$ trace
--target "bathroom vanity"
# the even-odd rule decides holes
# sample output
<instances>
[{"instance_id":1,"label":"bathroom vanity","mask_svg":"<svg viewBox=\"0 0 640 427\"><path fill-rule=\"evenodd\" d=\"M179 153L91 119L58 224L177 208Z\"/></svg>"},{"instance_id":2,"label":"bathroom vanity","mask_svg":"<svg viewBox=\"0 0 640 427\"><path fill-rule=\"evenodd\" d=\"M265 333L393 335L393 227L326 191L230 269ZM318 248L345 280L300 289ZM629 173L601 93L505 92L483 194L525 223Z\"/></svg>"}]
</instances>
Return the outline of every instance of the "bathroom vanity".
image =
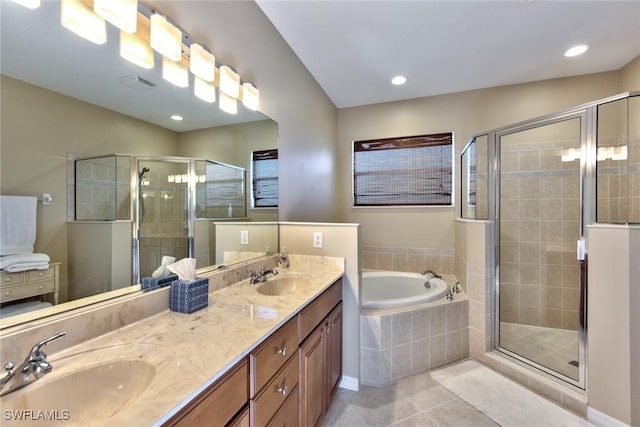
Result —
<instances>
[{"instance_id":1,"label":"bathroom vanity","mask_svg":"<svg viewBox=\"0 0 640 427\"><path fill-rule=\"evenodd\" d=\"M28 352L34 335L41 339L63 329L68 335L48 345L48 361L53 367L52 371L34 383L0 398L1 410L54 410L66 414L69 419L56 424L64 426L93 424L114 426L143 425L163 426L214 425L259 426L270 425L316 425L321 422L341 378L342 365L342 281L344 262L343 258L302 257L290 268L278 269L279 273L256 285L250 284L248 279L232 280L228 286L214 289L209 295L209 306L188 315L167 310L170 288L164 288L123 301L104 304L110 314L100 315L98 309L85 310L39 328L36 324L28 336L6 335L1 343L20 350L4 356L2 362L15 361ZM82 334L117 317L128 317L149 309L142 300L159 301L165 308L157 313L124 326L77 343ZM245 266L211 273L210 283L215 277L226 276L231 279L251 267ZM34 425L11 420L10 426Z\"/></svg>"},{"instance_id":2,"label":"bathroom vanity","mask_svg":"<svg viewBox=\"0 0 640 427\"><path fill-rule=\"evenodd\" d=\"M319 425L327 410L341 378L342 340L342 279L339 279L298 313L294 314L285 324L272 333L246 357L229 370L226 374L193 400L164 424L168 426L231 425L265 426L270 425L297 425L312 426Z\"/></svg>"}]
</instances>

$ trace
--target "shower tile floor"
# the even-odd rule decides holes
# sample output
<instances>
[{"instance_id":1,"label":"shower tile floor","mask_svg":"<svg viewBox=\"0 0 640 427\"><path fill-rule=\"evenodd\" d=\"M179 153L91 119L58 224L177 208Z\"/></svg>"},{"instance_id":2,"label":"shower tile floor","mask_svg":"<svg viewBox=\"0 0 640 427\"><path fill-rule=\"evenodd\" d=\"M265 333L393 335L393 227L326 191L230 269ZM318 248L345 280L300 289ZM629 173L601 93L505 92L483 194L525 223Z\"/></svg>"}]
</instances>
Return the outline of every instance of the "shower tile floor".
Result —
<instances>
[{"instance_id":1,"label":"shower tile floor","mask_svg":"<svg viewBox=\"0 0 640 427\"><path fill-rule=\"evenodd\" d=\"M413 427L479 427L488 426L519 427L551 427L554 420L566 426L592 426L586 420L537 395L514 382L473 361L468 361L457 364L449 365L440 369L415 375L401 382L381 388L362 386L358 392L339 389L323 422L323 427L343 426L348 427L376 426ZM456 379L457 370L468 370L469 366L480 374L480 381L459 377L463 385L457 395L444 386L448 381L437 382L435 378ZM508 399L501 396L495 387L507 388ZM488 394L497 395L488 405L481 399ZM531 417L531 413L544 414L542 418ZM467 401L473 401L482 411L478 409Z\"/></svg>"},{"instance_id":2,"label":"shower tile floor","mask_svg":"<svg viewBox=\"0 0 640 427\"><path fill-rule=\"evenodd\" d=\"M516 324L512 323L500 322L500 343L501 347L526 358L536 362L573 379L578 379L578 367L570 362L578 362L578 331Z\"/></svg>"}]
</instances>

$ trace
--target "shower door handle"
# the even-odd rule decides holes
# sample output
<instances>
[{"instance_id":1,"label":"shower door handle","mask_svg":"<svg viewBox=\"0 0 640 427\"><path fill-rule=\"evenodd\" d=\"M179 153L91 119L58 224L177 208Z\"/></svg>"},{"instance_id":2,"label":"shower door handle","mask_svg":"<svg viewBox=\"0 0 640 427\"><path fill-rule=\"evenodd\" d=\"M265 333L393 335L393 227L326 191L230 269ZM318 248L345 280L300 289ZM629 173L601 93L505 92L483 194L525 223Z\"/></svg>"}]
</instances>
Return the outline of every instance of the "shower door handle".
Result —
<instances>
[{"instance_id":1,"label":"shower door handle","mask_svg":"<svg viewBox=\"0 0 640 427\"><path fill-rule=\"evenodd\" d=\"M577 257L579 264L579 317L580 330L586 331L587 321L587 265L586 242L585 238L580 238L577 242Z\"/></svg>"}]
</instances>

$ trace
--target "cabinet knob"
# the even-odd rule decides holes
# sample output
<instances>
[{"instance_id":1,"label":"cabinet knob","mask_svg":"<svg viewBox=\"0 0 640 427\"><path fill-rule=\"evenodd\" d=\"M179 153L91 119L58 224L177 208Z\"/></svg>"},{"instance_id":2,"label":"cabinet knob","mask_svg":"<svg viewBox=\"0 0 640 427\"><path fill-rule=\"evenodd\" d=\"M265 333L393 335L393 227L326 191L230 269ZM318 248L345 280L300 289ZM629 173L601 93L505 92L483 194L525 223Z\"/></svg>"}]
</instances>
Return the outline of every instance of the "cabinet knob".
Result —
<instances>
[{"instance_id":1,"label":"cabinet knob","mask_svg":"<svg viewBox=\"0 0 640 427\"><path fill-rule=\"evenodd\" d=\"M6 291L5 294L5 296L10 296L11 295L11 291Z\"/></svg>"},{"instance_id":2,"label":"cabinet knob","mask_svg":"<svg viewBox=\"0 0 640 427\"><path fill-rule=\"evenodd\" d=\"M288 390L287 386L283 386L277 389L279 390L276 390L284 396L286 396L288 392Z\"/></svg>"},{"instance_id":3,"label":"cabinet knob","mask_svg":"<svg viewBox=\"0 0 640 427\"><path fill-rule=\"evenodd\" d=\"M7 277L3 280L8 283L12 281L12 278L11 277Z\"/></svg>"},{"instance_id":4,"label":"cabinet knob","mask_svg":"<svg viewBox=\"0 0 640 427\"><path fill-rule=\"evenodd\" d=\"M277 353L284 357L286 356L287 352L287 351L286 347L282 347Z\"/></svg>"}]
</instances>

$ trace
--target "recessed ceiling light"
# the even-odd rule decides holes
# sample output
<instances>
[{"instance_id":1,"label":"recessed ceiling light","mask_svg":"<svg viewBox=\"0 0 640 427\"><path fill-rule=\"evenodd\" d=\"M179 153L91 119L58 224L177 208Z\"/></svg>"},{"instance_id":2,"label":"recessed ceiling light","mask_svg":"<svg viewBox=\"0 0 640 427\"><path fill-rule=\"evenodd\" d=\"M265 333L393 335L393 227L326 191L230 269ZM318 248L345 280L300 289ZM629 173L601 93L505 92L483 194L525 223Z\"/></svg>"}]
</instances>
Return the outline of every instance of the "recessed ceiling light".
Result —
<instances>
[{"instance_id":1,"label":"recessed ceiling light","mask_svg":"<svg viewBox=\"0 0 640 427\"><path fill-rule=\"evenodd\" d=\"M171 119L177 121L182 121L183 119L183 117L179 115L173 115L172 114Z\"/></svg>"},{"instance_id":2,"label":"recessed ceiling light","mask_svg":"<svg viewBox=\"0 0 640 427\"><path fill-rule=\"evenodd\" d=\"M402 75L398 75L394 77L393 77L391 81L392 84L395 85L402 85L406 83L408 78Z\"/></svg>"},{"instance_id":3,"label":"recessed ceiling light","mask_svg":"<svg viewBox=\"0 0 640 427\"><path fill-rule=\"evenodd\" d=\"M572 47L565 52L563 56L570 57L574 57L580 55L584 53L588 50L588 46L586 45L578 45L573 47Z\"/></svg>"}]
</instances>

